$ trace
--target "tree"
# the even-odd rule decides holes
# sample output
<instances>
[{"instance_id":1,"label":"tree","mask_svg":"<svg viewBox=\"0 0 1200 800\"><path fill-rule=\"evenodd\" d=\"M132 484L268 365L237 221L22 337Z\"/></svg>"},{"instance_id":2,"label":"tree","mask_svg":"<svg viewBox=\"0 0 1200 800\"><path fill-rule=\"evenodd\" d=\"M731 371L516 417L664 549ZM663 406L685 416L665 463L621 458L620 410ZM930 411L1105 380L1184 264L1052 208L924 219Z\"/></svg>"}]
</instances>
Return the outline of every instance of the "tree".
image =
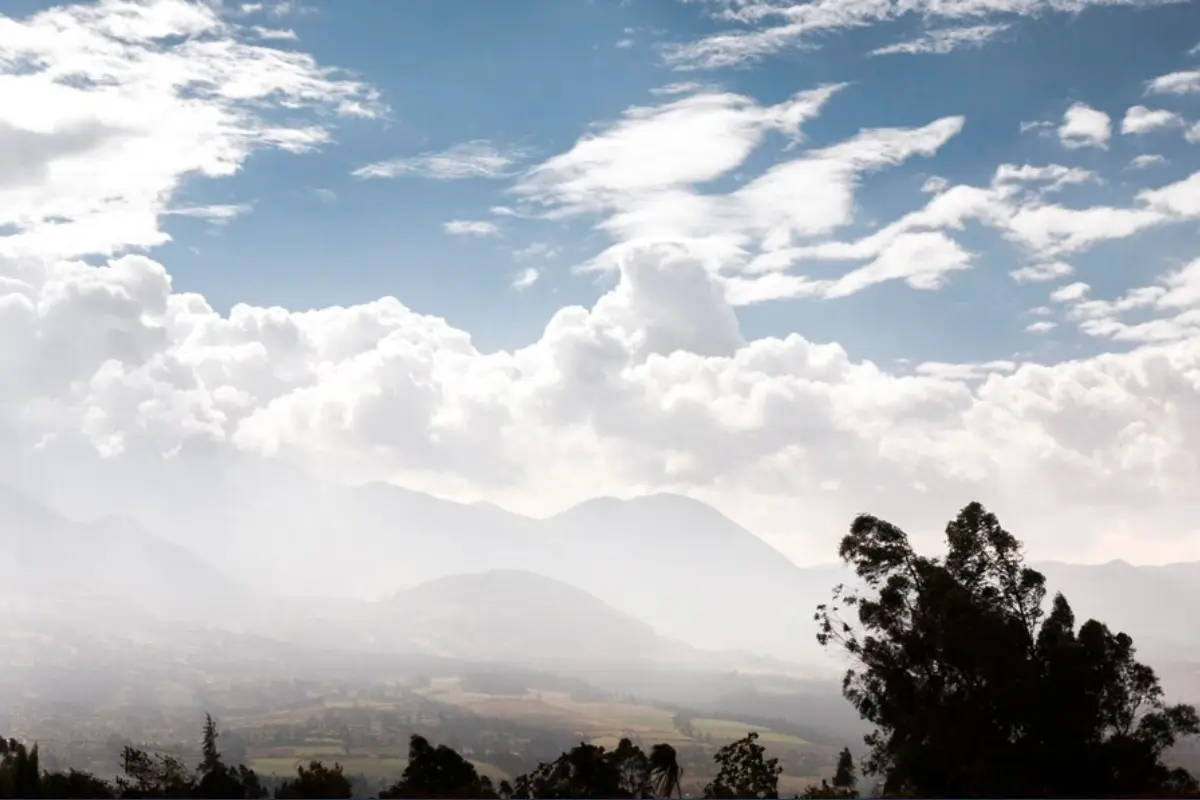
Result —
<instances>
[{"instance_id":1,"label":"tree","mask_svg":"<svg viewBox=\"0 0 1200 800\"><path fill-rule=\"evenodd\" d=\"M853 759L848 748L844 748L840 753L832 782L823 779L819 785L811 786L801 796L807 800L837 800L857 797L856 785L857 781Z\"/></svg>"},{"instance_id":2,"label":"tree","mask_svg":"<svg viewBox=\"0 0 1200 800\"><path fill-rule=\"evenodd\" d=\"M206 714L202 737L202 759L197 769L198 778L196 792L198 796L215 800L239 800L264 797L266 794L257 775L245 766L231 767L223 763L217 744L219 736L216 725L210 714Z\"/></svg>"},{"instance_id":3,"label":"tree","mask_svg":"<svg viewBox=\"0 0 1200 800\"><path fill-rule=\"evenodd\" d=\"M854 569L862 586L852 592L838 586L832 604L818 607L819 643L840 646L854 662L843 682L844 694L876 731L868 736L867 772L882 775L884 792L932 797L1010 797L1169 794L1194 790L1196 783L1185 771L1168 769L1161 757L1181 736L1200 734L1200 719L1191 705L1166 706L1154 670L1136 661L1132 640L1092 619L1076 630L1074 616L1064 596L1056 594L1048 617L1044 612L1045 578L1024 564L1020 543L979 503L971 503L946 527L947 553L943 559L918 556L902 530L870 515L859 515L840 544L839 556ZM857 625L840 617L841 607L857 611Z\"/></svg>"},{"instance_id":4,"label":"tree","mask_svg":"<svg viewBox=\"0 0 1200 800\"><path fill-rule=\"evenodd\" d=\"M425 738L414 734L410 739L408 763L399 781L379 795L380 798L410 798L457 797L494 798L498 796L489 778L479 775L473 765L454 750L444 745L432 746Z\"/></svg>"},{"instance_id":5,"label":"tree","mask_svg":"<svg viewBox=\"0 0 1200 800\"><path fill-rule=\"evenodd\" d=\"M172 756L161 754L151 755L144 750L126 746L122 751L121 758L122 776L117 779L117 789L122 798L174 798L191 797L196 787L196 782L182 762Z\"/></svg>"},{"instance_id":6,"label":"tree","mask_svg":"<svg viewBox=\"0 0 1200 800\"><path fill-rule=\"evenodd\" d=\"M521 775L514 780L512 798L627 798L644 797L652 793L650 764L643 751L627 738L622 738L614 751L607 751L601 746L583 743L562 754L553 762L541 764L528 775Z\"/></svg>"},{"instance_id":7,"label":"tree","mask_svg":"<svg viewBox=\"0 0 1200 800\"><path fill-rule=\"evenodd\" d=\"M350 780L344 775L342 766L336 762L332 768L325 767L322 762L313 759L307 767L300 764L297 768L297 778L286 780L275 790L274 798L308 798L314 800L334 800L353 797L353 792Z\"/></svg>"},{"instance_id":8,"label":"tree","mask_svg":"<svg viewBox=\"0 0 1200 800\"><path fill-rule=\"evenodd\" d=\"M41 777L39 751L37 744L28 749L24 744L13 739L6 740L0 739L0 796L20 798L41 796Z\"/></svg>"},{"instance_id":9,"label":"tree","mask_svg":"<svg viewBox=\"0 0 1200 800\"><path fill-rule=\"evenodd\" d=\"M764 759L765 748L757 742L758 736L757 732L750 732L745 737L722 747L713 757L719 768L717 776L704 789L704 798L756 798L760 800L773 800L778 797L778 777L782 771L777 758Z\"/></svg>"},{"instance_id":10,"label":"tree","mask_svg":"<svg viewBox=\"0 0 1200 800\"><path fill-rule=\"evenodd\" d=\"M629 738L623 737L619 742L617 747L610 755L616 769L619 789L622 797L637 798L651 797L653 793L649 760L641 748L633 744Z\"/></svg>"},{"instance_id":11,"label":"tree","mask_svg":"<svg viewBox=\"0 0 1200 800\"><path fill-rule=\"evenodd\" d=\"M852 791L856 788L857 780L855 766L849 748L843 748L839 756L832 782L832 786L838 789Z\"/></svg>"},{"instance_id":12,"label":"tree","mask_svg":"<svg viewBox=\"0 0 1200 800\"><path fill-rule=\"evenodd\" d=\"M61 800L72 798L93 798L97 800L116 797L114 788L107 782L87 772L71 769L66 772L47 772L42 775L40 797Z\"/></svg>"},{"instance_id":13,"label":"tree","mask_svg":"<svg viewBox=\"0 0 1200 800\"><path fill-rule=\"evenodd\" d=\"M222 771L224 766L221 761L217 745L218 735L216 725L211 715L206 713L202 737L202 761L199 767L200 775L207 775Z\"/></svg>"},{"instance_id":14,"label":"tree","mask_svg":"<svg viewBox=\"0 0 1200 800\"><path fill-rule=\"evenodd\" d=\"M668 798L674 795L682 798L681 787L683 771L679 764L675 748L668 744L662 743L653 745L649 758L649 768L655 797Z\"/></svg>"}]
</instances>

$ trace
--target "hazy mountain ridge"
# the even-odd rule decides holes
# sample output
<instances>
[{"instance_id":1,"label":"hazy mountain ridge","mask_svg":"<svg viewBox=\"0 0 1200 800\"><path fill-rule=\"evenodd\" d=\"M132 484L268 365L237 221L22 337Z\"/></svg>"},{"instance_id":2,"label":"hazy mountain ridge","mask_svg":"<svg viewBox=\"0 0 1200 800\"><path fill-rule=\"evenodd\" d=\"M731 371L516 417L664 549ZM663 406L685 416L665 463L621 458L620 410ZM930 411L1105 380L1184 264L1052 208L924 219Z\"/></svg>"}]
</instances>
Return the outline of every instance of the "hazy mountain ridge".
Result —
<instances>
[{"instance_id":1,"label":"hazy mountain ridge","mask_svg":"<svg viewBox=\"0 0 1200 800\"><path fill-rule=\"evenodd\" d=\"M424 604L449 604L438 583L455 575L542 575L541 588L565 584L607 609L602 628L623 614L626 627L606 645L622 653L686 653L688 647L765 654L791 661L821 660L810 615L835 584L852 577L839 567L799 567L756 536L704 504L686 497L660 494L625 500L599 497L544 520L522 517L489 504L460 504L392 486L337 487L293 475L266 494L255 493L253 483L230 480L211 489L218 494L204 507L194 504L169 544L130 522L72 523L9 489L0 494L0 546L22 546L47 558L45 571L64 585L79 585L85 575L109 593L125 591L165 614L210 614L231 629L253 631L340 648L446 649L455 636L439 632ZM1119 563L1092 566L1043 563L1051 594L1063 590L1080 618L1095 617L1132 634L1144 652L1185 661L1198 653L1188 609L1200 607L1200 563L1141 568ZM475 606L455 602L454 620L464 631L479 630L458 653L475 657L519 657L522 653L493 638L494 653L477 645L483 634L502 619L512 627L512 639L540 646L551 637L529 638L516 618L502 616L494 601L512 589L490 588L478 577ZM381 611L388 603L368 603L345 596L366 585L406 609L389 621ZM197 532L224 523L206 551L219 570L180 543L203 541ZM274 600L263 576L287 572L292 599ZM44 529L58 544L40 544L11 534L14 525ZM538 603L524 603L524 616L538 618ZM93 550L62 544L77 538ZM141 517L137 506L127 509L127 517ZM582 616L588 602L571 604ZM543 647L539 658L559 655ZM396 600L398 589L415 593Z\"/></svg>"}]
</instances>

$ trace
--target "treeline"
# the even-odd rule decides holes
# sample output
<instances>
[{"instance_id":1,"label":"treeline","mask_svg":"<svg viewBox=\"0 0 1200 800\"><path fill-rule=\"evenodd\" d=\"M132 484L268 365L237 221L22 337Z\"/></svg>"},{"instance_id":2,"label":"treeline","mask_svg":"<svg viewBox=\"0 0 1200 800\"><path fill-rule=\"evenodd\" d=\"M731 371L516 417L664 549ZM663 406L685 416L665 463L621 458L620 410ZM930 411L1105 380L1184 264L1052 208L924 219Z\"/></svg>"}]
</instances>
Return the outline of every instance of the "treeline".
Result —
<instances>
[{"instance_id":1,"label":"treeline","mask_svg":"<svg viewBox=\"0 0 1200 800\"><path fill-rule=\"evenodd\" d=\"M0 741L0 798L194 798L240 800L259 798L299 799L348 798L354 796L351 781L337 762L330 767L317 760L298 766L296 775L280 783L271 794L253 769L225 764L217 747L218 734L212 718L207 716L202 739L202 761L192 769L175 757L126 746L122 753L122 774L111 781L74 769L63 772L41 771L37 744L30 748L14 740ZM585 742L512 781L502 781L497 785L454 749L432 744L415 733L410 740L407 765L398 782L378 793L377 798L470 798L528 800L535 798L682 798L683 771L671 744L656 744L648 754L625 738L612 751ZM745 737L722 748L713 756L719 771L703 792L706 798L778 798L778 759L768 759L754 732ZM824 781L803 795L808 798L855 798L854 765L848 750L843 750L832 782Z\"/></svg>"},{"instance_id":2,"label":"treeline","mask_svg":"<svg viewBox=\"0 0 1200 800\"><path fill-rule=\"evenodd\" d=\"M915 553L904 530L872 516L860 515L840 542L839 555L857 574L857 588L835 588L832 603L817 608L818 642L841 649L852 663L843 680L844 696L873 727L862 771L875 780L870 791L891 797L1200 797L1196 777L1165 762L1164 755L1185 737L1200 736L1200 717L1192 705L1166 703L1155 671L1137 660L1132 638L1093 619L1078 625L1065 597L1055 594L1047 614L1045 577L1025 564L1020 542L978 503L971 503L946 527L946 555L936 558ZM454 749L412 736L404 775L378 797L635 798L680 796L683 773L675 749L667 744L654 745L648 754L625 738L612 750L584 743L512 780L495 785ZM217 751L217 731L210 718L204 727L202 763L190 770L174 758L125 747L121 775L111 783L78 771L48 773L39 769L37 748L5 741L0 762L0 794L4 797L163 797L254 798L267 796L261 780L246 766L226 767ZM716 751L717 774L703 792L709 798L777 798L780 767L751 734ZM352 789L340 766L312 762L275 790L276 798L348 798ZM805 797L856 797L857 778L849 750L842 750L834 777L808 790Z\"/></svg>"}]
</instances>

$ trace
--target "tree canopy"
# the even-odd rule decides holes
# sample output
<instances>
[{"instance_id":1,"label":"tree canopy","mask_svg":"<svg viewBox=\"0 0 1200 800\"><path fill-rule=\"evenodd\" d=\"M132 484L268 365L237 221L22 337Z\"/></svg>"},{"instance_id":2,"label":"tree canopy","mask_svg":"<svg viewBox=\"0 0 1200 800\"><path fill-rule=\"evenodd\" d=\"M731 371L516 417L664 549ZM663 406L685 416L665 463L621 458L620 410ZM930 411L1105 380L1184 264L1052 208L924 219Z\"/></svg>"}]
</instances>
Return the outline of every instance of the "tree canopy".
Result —
<instances>
[{"instance_id":1,"label":"tree canopy","mask_svg":"<svg viewBox=\"0 0 1200 800\"><path fill-rule=\"evenodd\" d=\"M1162 756L1181 736L1200 733L1200 721L1193 706L1166 704L1155 671L1136 660L1132 639L1092 619L1078 627L1066 597L1056 595L1047 614L1045 577L1025 564L1020 542L978 503L971 503L946 528L947 553L942 559L918 555L902 529L869 515L859 515L840 544L839 556L854 569L861 586L834 590L834 604L818 607L819 643L838 646L853 659L843 683L844 695L876 729L868 738L867 771L882 777L885 793L940 797L1022 797L1175 794L1196 790L1196 781L1183 770L1167 768ZM841 609L854 610L856 619L843 619Z\"/></svg>"}]
</instances>

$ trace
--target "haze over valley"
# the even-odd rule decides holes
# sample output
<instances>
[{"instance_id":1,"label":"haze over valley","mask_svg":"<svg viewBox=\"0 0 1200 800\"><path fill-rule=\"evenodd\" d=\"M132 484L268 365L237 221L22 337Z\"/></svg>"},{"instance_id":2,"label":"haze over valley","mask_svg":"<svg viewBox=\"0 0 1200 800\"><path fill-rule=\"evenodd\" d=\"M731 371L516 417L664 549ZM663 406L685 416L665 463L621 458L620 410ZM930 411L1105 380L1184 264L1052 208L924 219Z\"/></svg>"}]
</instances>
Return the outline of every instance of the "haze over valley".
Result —
<instances>
[{"instance_id":1,"label":"haze over valley","mask_svg":"<svg viewBox=\"0 0 1200 800\"><path fill-rule=\"evenodd\" d=\"M1195 796L1200 786L1200 332L1200 4L1193 0L504 0L9 0L0 11L0 797L534 797Z\"/></svg>"}]
</instances>

